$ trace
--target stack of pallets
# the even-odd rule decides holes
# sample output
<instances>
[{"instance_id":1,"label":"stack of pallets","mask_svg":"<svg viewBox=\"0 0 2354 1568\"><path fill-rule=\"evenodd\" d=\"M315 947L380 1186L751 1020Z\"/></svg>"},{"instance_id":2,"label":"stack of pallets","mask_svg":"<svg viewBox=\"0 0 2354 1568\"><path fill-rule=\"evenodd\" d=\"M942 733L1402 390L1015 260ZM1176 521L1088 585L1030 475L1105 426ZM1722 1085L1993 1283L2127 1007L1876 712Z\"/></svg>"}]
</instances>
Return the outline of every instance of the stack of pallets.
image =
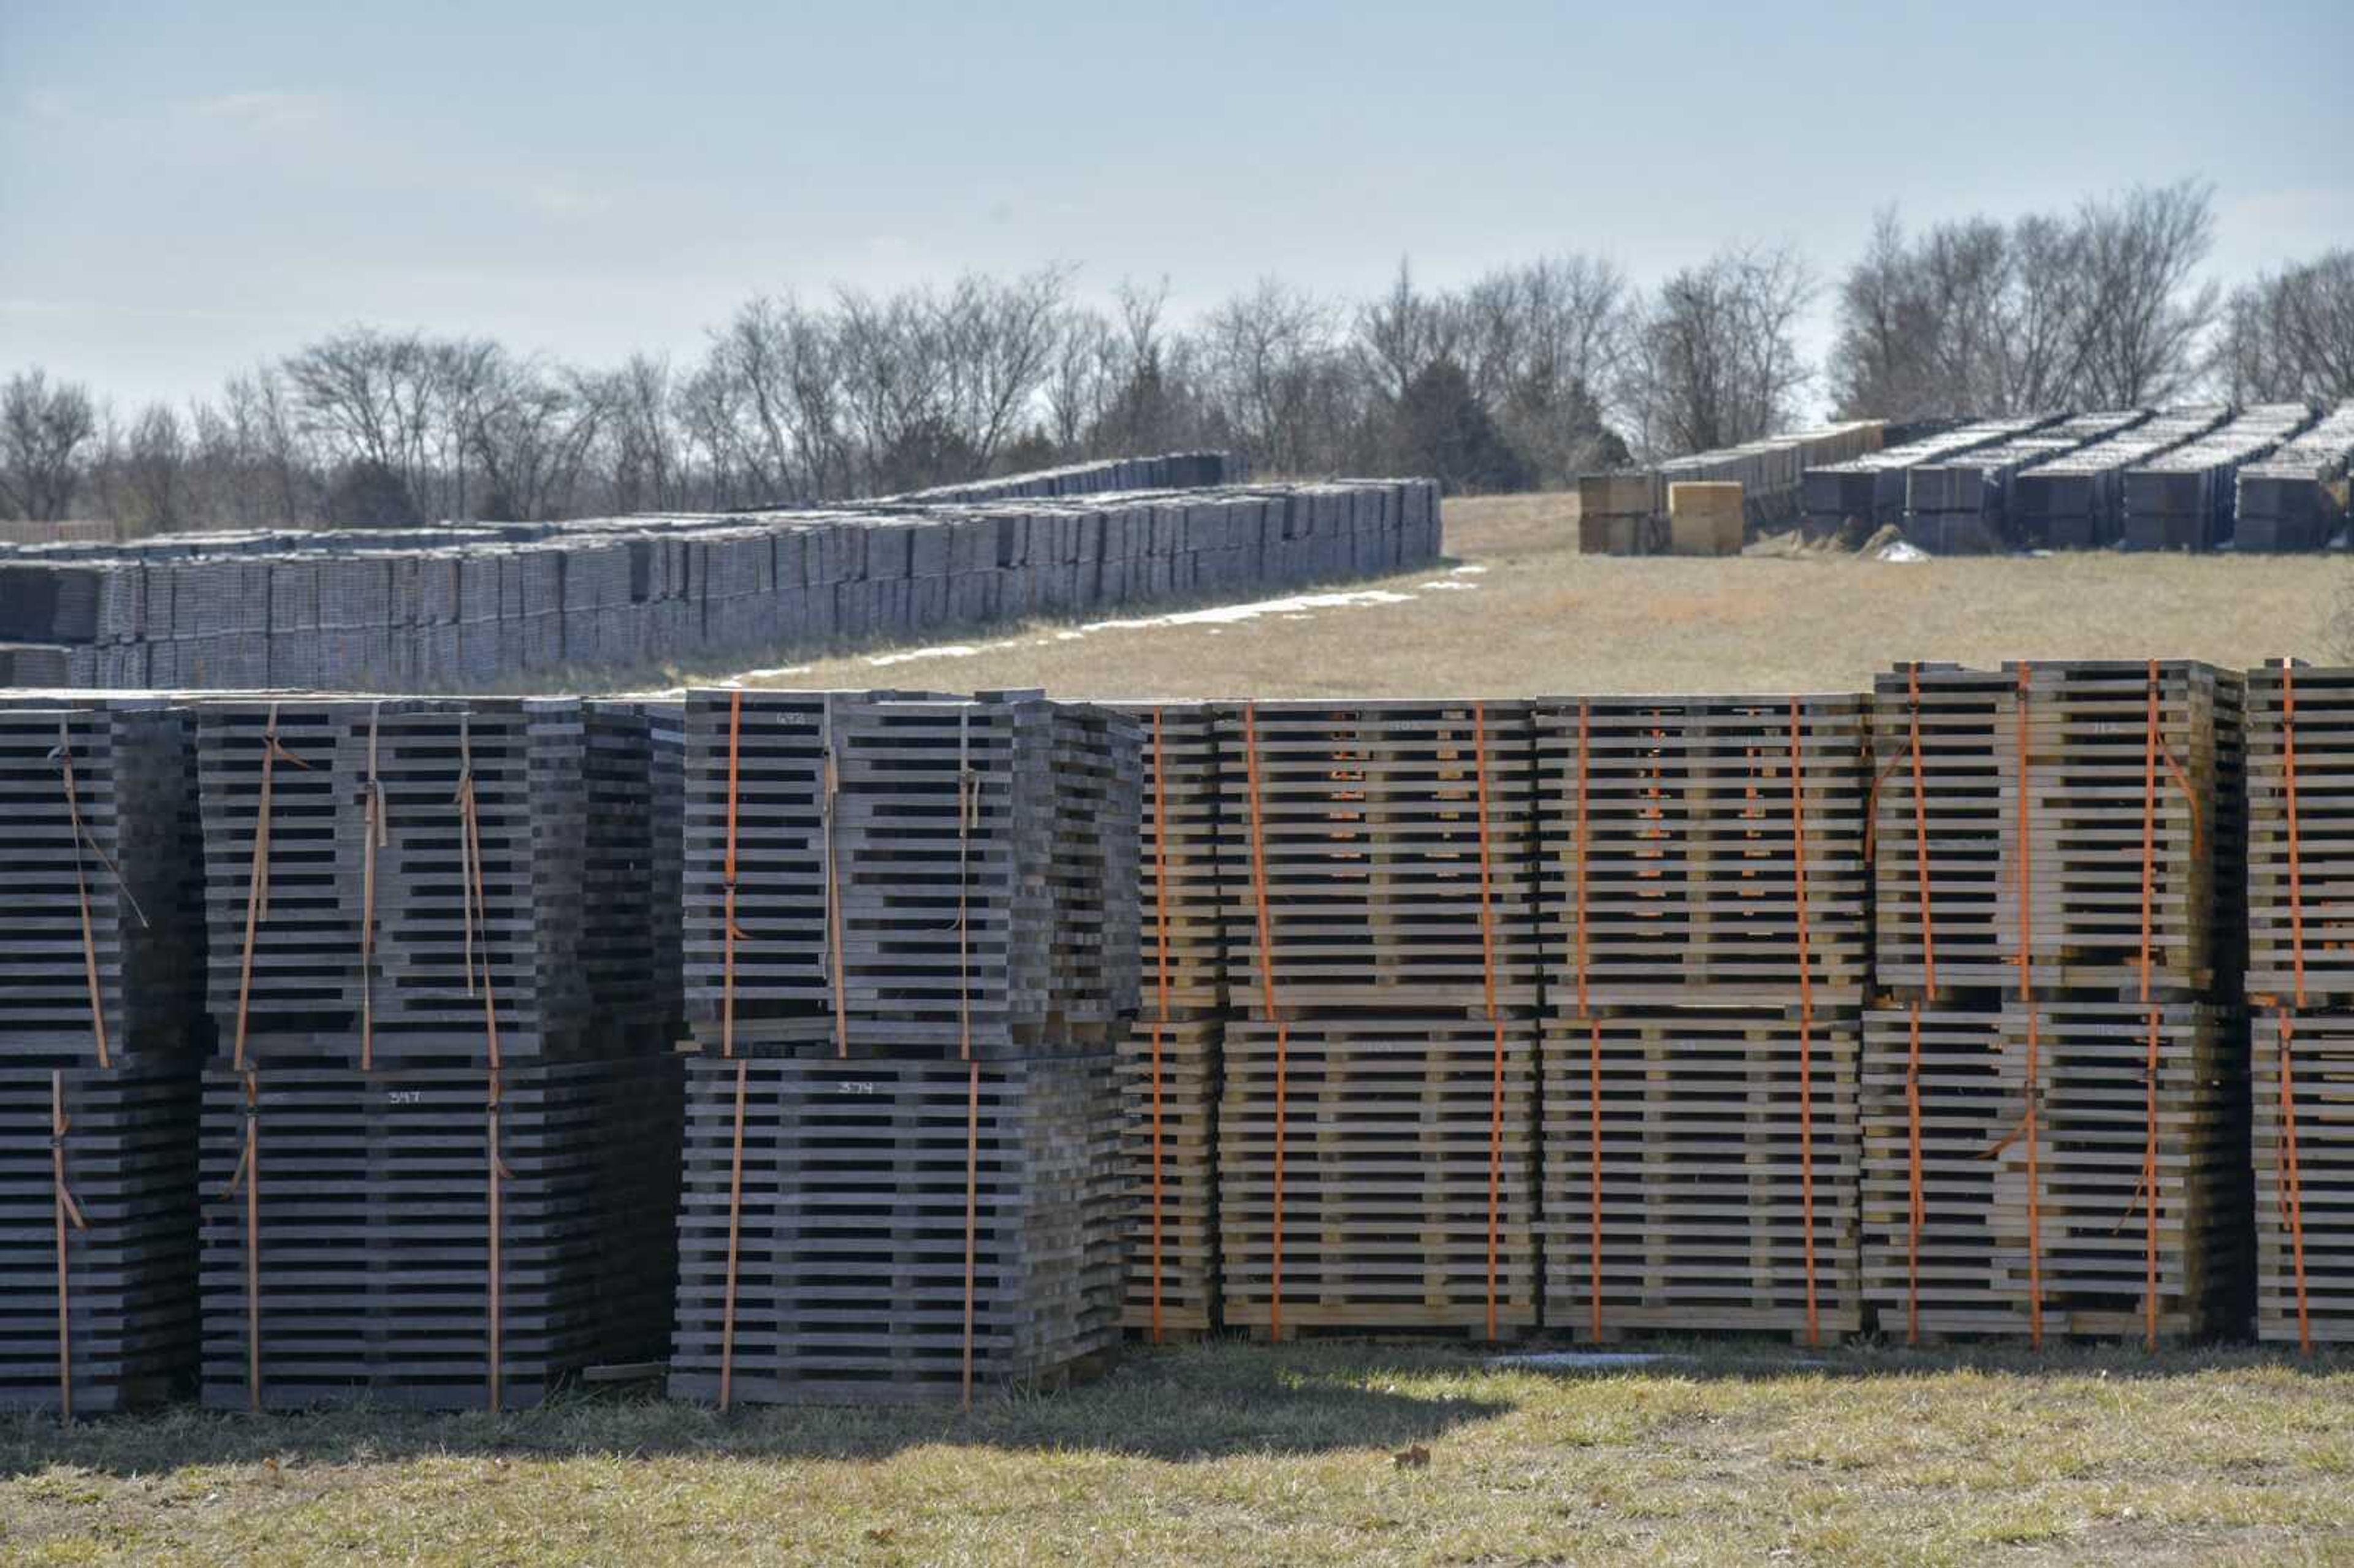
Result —
<instances>
[{"instance_id":1,"label":"stack of pallets","mask_svg":"<svg viewBox=\"0 0 2354 1568\"><path fill-rule=\"evenodd\" d=\"M2350 718L2354 718L2354 670L2274 666L2250 673L2248 696L2248 992L2253 1009L2253 1150L2257 1258L2256 1332L2261 1339L2302 1344L2354 1340L2354 922L2345 895L2354 844L2349 834Z\"/></svg>"},{"instance_id":2,"label":"stack of pallets","mask_svg":"<svg viewBox=\"0 0 2354 1568\"><path fill-rule=\"evenodd\" d=\"M203 1397L214 1407L284 1408L351 1399L433 1408L530 1404L590 1365L658 1361L667 1318L679 1075L667 1032L677 1011L652 963L668 915L652 866L657 772L645 707L552 699L302 700L202 705L197 721L217 1053L203 1085Z\"/></svg>"},{"instance_id":3,"label":"stack of pallets","mask_svg":"<svg viewBox=\"0 0 2354 1568\"><path fill-rule=\"evenodd\" d=\"M2349 472L2354 472L2354 400L2338 404L2312 427L2261 460L2241 469L2236 477L2236 546L2243 551L2290 552L2320 550L2327 546L2349 514Z\"/></svg>"},{"instance_id":4,"label":"stack of pallets","mask_svg":"<svg viewBox=\"0 0 2354 1568\"><path fill-rule=\"evenodd\" d=\"M1228 996L1223 942L1223 887L1217 842L1222 815L1216 715L1206 704L1119 705L1139 726L1143 751L1139 868L1140 1011L1116 1054L1122 1116L1121 1162L1129 1238L1124 1325L1158 1341L1172 1334L1202 1335L1218 1326L1215 1153L1216 1107Z\"/></svg>"},{"instance_id":5,"label":"stack of pallets","mask_svg":"<svg viewBox=\"0 0 2354 1568\"><path fill-rule=\"evenodd\" d=\"M154 1403L186 1387L194 1369L196 1343L196 1059L202 1044L195 991L202 960L186 711L128 699L68 705L0 704L0 1408L89 1414Z\"/></svg>"},{"instance_id":6,"label":"stack of pallets","mask_svg":"<svg viewBox=\"0 0 2354 1568\"><path fill-rule=\"evenodd\" d=\"M968 1399L975 1386L1046 1383L1090 1361L1118 1338L1121 1256L1113 1043L1136 1004L1138 756L1133 724L1106 711L1004 693L963 701L902 694L694 693L686 707L686 951L691 1061L671 1391L685 1398L771 1402Z\"/></svg>"},{"instance_id":7,"label":"stack of pallets","mask_svg":"<svg viewBox=\"0 0 2354 1568\"><path fill-rule=\"evenodd\" d=\"M1539 1277L1534 1237L1535 1018L1540 993L1533 876L1530 709L1524 702L1263 702L1220 712L1220 874L1232 999L1216 1124L1223 1319L1279 1338L1305 1329L1447 1329L1493 1339L1535 1324Z\"/></svg>"},{"instance_id":8,"label":"stack of pallets","mask_svg":"<svg viewBox=\"0 0 2354 1568\"><path fill-rule=\"evenodd\" d=\"M1916 1341L1955 1335L2133 1336L2153 1342L2228 1329L2245 1313L2246 1033L2236 1004L2244 915L2236 868L2245 840L2241 810L2241 678L2193 662L2016 664L1995 673L1914 665L1880 678L1874 698L1877 980L1886 994L1865 1022L1863 1099L1864 1289L1883 1330Z\"/></svg>"},{"instance_id":9,"label":"stack of pallets","mask_svg":"<svg viewBox=\"0 0 2354 1568\"><path fill-rule=\"evenodd\" d=\"M1546 1326L1597 1340L1636 1332L1781 1331L1815 1340L1858 1330L1856 1121L1860 1021L1870 953L1865 875L1866 724L1860 697L1604 698L1539 703L1535 717L1541 903L1549 998L1542 1033Z\"/></svg>"}]
</instances>

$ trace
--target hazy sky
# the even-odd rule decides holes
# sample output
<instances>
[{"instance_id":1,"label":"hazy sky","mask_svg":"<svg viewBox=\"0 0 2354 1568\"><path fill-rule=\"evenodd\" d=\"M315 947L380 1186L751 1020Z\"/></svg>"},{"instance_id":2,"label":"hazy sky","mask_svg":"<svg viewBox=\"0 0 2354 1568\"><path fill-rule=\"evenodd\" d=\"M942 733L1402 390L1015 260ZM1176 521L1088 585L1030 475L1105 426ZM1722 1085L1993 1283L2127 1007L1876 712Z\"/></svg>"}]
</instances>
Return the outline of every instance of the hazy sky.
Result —
<instances>
[{"instance_id":1,"label":"hazy sky","mask_svg":"<svg viewBox=\"0 0 2354 1568\"><path fill-rule=\"evenodd\" d=\"M1550 250L1594 249L1648 281L1732 238L1797 241L1829 279L1862 245L1874 208L1894 201L1909 220L2064 206L2087 193L2195 175L2217 185L2221 279L2354 240L2354 0L1780 4L1261 4L1227 5L546 3L0 0L0 370L35 361L129 401L211 391L224 374L349 322L493 334L520 348L601 362L641 348L693 355L707 329L755 291L874 288L1068 260L1087 294L1166 272L1187 312L1274 272L1328 295L1373 291L1404 256L1439 282Z\"/></svg>"}]
</instances>

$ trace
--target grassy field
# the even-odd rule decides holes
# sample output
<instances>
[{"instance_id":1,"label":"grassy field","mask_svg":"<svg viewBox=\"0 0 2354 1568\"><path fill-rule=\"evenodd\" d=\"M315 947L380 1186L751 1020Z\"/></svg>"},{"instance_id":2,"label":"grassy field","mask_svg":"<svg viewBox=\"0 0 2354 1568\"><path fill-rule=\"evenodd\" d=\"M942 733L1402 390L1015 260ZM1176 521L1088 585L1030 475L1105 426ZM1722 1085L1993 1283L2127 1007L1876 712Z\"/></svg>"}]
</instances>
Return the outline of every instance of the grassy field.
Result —
<instances>
[{"instance_id":1,"label":"grassy field","mask_svg":"<svg viewBox=\"0 0 2354 1568\"><path fill-rule=\"evenodd\" d=\"M2237 1350L2148 1357L2127 1350L1928 1356L1866 1347L1810 1356L1776 1347L1709 1348L1652 1365L1561 1372L1495 1365L1459 1349L1331 1344L1270 1349L1238 1342L1129 1355L1106 1381L1057 1396L990 1396L969 1416L949 1412L713 1412L610 1396L501 1419L361 1412L262 1421L179 1413L65 1429L37 1419L0 1425L0 1562L295 1563L345 1559L461 1563L1034 1563L1154 1565L1583 1563L2354 1563L2354 1359ZM1042 685L1074 696L1758 690L1856 687L1895 659L2192 655L2240 665L2285 652L2330 656L2334 604L2354 569L2338 561L2089 556L1893 564L1838 556L1708 561L1582 559L1560 499L1449 503L1449 565L1273 607L1087 628L1041 624L976 640L972 652L878 650L745 678L790 685Z\"/></svg>"},{"instance_id":2,"label":"grassy field","mask_svg":"<svg viewBox=\"0 0 2354 1568\"><path fill-rule=\"evenodd\" d=\"M1691 1361L1594 1372L1533 1372L1427 1347L1226 1345L1135 1353L1106 1381L1060 1395L988 1398L972 1413L711 1412L616 1399L502 1418L424 1418L376 1413L260 1420L183 1414L135 1423L0 1427L0 1552L9 1563L296 1563L336 1559L461 1563L1034 1563L1157 1565L1581 1563L2330 1563L2354 1561L2354 1363L2232 1351L2149 1358L2124 1350L1950 1358L1874 1351L1706 1351Z\"/></svg>"},{"instance_id":3,"label":"grassy field","mask_svg":"<svg viewBox=\"0 0 2354 1568\"><path fill-rule=\"evenodd\" d=\"M2354 570L2344 557L2149 556L2101 553L1894 563L1838 553L1709 559L1586 557L1576 553L1574 497L1541 496L1447 502L1446 544L1454 565L1342 588L1245 617L1230 609L1082 627L1043 623L977 636L949 650L877 650L754 675L756 684L854 687L886 684L951 689L1036 685L1073 697L1703 692L1857 689L1897 660L1920 658L1984 664L2017 658L2179 656L2243 666L2289 653L2316 660L2338 657L2332 613ZM683 678L705 680L738 672L698 671Z\"/></svg>"}]
</instances>

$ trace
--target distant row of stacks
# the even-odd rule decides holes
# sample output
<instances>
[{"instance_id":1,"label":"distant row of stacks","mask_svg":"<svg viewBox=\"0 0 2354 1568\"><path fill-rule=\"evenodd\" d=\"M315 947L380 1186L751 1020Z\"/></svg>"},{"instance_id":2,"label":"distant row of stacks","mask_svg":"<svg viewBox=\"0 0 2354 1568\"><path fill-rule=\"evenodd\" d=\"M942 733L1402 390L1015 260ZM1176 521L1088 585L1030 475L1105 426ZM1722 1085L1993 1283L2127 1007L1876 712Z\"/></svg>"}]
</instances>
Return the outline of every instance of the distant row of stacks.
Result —
<instances>
[{"instance_id":1,"label":"distant row of stacks","mask_svg":"<svg viewBox=\"0 0 2354 1568\"><path fill-rule=\"evenodd\" d=\"M1848 421L1667 461L1649 469L1585 476L1579 482L1582 553L1623 555L1730 553L1717 546L1727 529L1715 522L1719 495L1690 488L1687 505L1709 510L1709 521L1677 539L1670 526L1678 487L1738 486L1739 524L1734 528L1736 552L1739 529L1777 525L1798 515L1805 476L1811 471L1856 461L1881 449L1885 420Z\"/></svg>"},{"instance_id":2,"label":"distant row of stacks","mask_svg":"<svg viewBox=\"0 0 2354 1568\"><path fill-rule=\"evenodd\" d=\"M2349 484L2354 479L2354 402L2343 404L2310 429L2240 471L2236 486L2243 548L2306 551L2324 548L2349 516Z\"/></svg>"},{"instance_id":3,"label":"distant row of stacks","mask_svg":"<svg viewBox=\"0 0 2354 1568\"><path fill-rule=\"evenodd\" d=\"M1200 451L1146 457L1108 459L963 483L943 485L891 498L901 503L972 503L1048 497L1059 498L1114 492L1205 489L1245 483L1247 466L1239 454L1225 451Z\"/></svg>"},{"instance_id":4,"label":"distant row of stacks","mask_svg":"<svg viewBox=\"0 0 2354 1568\"><path fill-rule=\"evenodd\" d=\"M2310 406L2294 403L2248 407L2215 430L2126 471L2124 476L2124 543L2128 549L2208 551L2230 542L2249 551L2280 548L2277 541L2264 536L2255 514L2236 508L2237 477L2243 467L2261 461L2314 420Z\"/></svg>"},{"instance_id":5,"label":"distant row of stacks","mask_svg":"<svg viewBox=\"0 0 2354 1568\"><path fill-rule=\"evenodd\" d=\"M1009 693L972 697L726 691L693 693L687 703L684 960L691 1039L672 1393L718 1403L936 1399L1059 1377L1111 1348L1119 1334L1121 1245L1113 1049L1137 1003L1139 755L1133 723L1108 711Z\"/></svg>"},{"instance_id":6,"label":"distant row of stacks","mask_svg":"<svg viewBox=\"0 0 2354 1568\"><path fill-rule=\"evenodd\" d=\"M111 688L480 690L535 675L801 652L1034 617L1101 611L1404 570L1437 558L1440 543L1436 486L1426 481L1382 481L871 503L829 511L601 519L563 524L488 525L402 531L189 535L106 546L0 546L0 684Z\"/></svg>"}]
</instances>

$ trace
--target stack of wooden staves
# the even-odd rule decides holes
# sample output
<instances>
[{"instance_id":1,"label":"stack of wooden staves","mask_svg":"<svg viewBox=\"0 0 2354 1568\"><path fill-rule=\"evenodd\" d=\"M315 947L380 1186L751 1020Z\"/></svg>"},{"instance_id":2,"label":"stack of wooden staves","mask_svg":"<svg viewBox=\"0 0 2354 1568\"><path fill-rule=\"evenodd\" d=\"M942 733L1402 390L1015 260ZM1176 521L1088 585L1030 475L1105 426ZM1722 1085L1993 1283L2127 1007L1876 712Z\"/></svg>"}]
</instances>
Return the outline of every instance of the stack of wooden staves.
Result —
<instances>
[{"instance_id":1,"label":"stack of wooden staves","mask_svg":"<svg viewBox=\"0 0 2354 1568\"><path fill-rule=\"evenodd\" d=\"M1534 719L1547 1011L1542 1033L1546 1326L1596 1340L1640 1332L1781 1331L1815 1341L1861 1327L1854 1255L1858 1204L1855 1144L1859 1027L1869 954L1865 874L1866 737L1861 699L1837 696L1608 698L1539 703Z\"/></svg>"},{"instance_id":2,"label":"stack of wooden staves","mask_svg":"<svg viewBox=\"0 0 2354 1568\"><path fill-rule=\"evenodd\" d=\"M1958 1335L2181 1338L2231 1328L2246 1311L2247 1045L2238 999L2242 941L2241 676L2190 662L2014 664L1996 673L1914 665L1879 678L1874 697L1876 979L1887 993L1865 1022L1863 1092L1864 1290L1883 1330L1917 1343Z\"/></svg>"},{"instance_id":3,"label":"stack of wooden staves","mask_svg":"<svg viewBox=\"0 0 2354 1568\"><path fill-rule=\"evenodd\" d=\"M1198 1337L1219 1326L1215 1156L1216 1108L1229 994L1224 954L1222 877L1218 836L1223 816L1217 720L1210 705L1118 705L1140 727L1143 758L1138 884L1140 1012L1116 1053L1122 1121L1121 1170L1129 1247L1124 1325L1157 1343L1173 1335Z\"/></svg>"},{"instance_id":4,"label":"stack of wooden staves","mask_svg":"<svg viewBox=\"0 0 2354 1568\"><path fill-rule=\"evenodd\" d=\"M1447 1329L1493 1340L1536 1323L1534 1162L1538 974L1530 710L1524 702L1260 703L1220 711L1220 876L1232 997L1217 1119L1223 1319L1280 1338L1306 1329Z\"/></svg>"},{"instance_id":5,"label":"stack of wooden staves","mask_svg":"<svg viewBox=\"0 0 2354 1568\"><path fill-rule=\"evenodd\" d=\"M556 699L300 700L201 705L197 723L217 1054L203 1083L203 1398L215 1407L281 1408L354 1399L425 1408L510 1407L535 1403L586 1368L660 1361L666 1324L678 1113L674 985L653 963L675 911L655 868L663 763L648 705Z\"/></svg>"},{"instance_id":6,"label":"stack of wooden staves","mask_svg":"<svg viewBox=\"0 0 2354 1568\"><path fill-rule=\"evenodd\" d=\"M193 1370L196 1338L195 1238L196 1065L203 1031L195 1001L202 961L186 714L154 703L100 698L66 704L0 703L0 1408L89 1414L152 1404L184 1389Z\"/></svg>"},{"instance_id":7,"label":"stack of wooden staves","mask_svg":"<svg viewBox=\"0 0 2354 1568\"><path fill-rule=\"evenodd\" d=\"M1138 757L1133 724L1107 711L1008 693L960 700L889 694L695 693L687 699L684 874L690 1065L671 1392L716 1403L968 1400L975 1386L1044 1383L1087 1363L1117 1340L1121 1264L1112 1044L1136 1006Z\"/></svg>"},{"instance_id":8,"label":"stack of wooden staves","mask_svg":"<svg viewBox=\"0 0 2354 1568\"><path fill-rule=\"evenodd\" d=\"M2354 1341L2354 920L2347 898L2354 838L2354 671L2282 666L2254 672L2248 689L2248 993L2255 1012L2253 1027L2254 1223L2257 1243L2256 1333L2264 1340L2300 1344Z\"/></svg>"}]
</instances>

